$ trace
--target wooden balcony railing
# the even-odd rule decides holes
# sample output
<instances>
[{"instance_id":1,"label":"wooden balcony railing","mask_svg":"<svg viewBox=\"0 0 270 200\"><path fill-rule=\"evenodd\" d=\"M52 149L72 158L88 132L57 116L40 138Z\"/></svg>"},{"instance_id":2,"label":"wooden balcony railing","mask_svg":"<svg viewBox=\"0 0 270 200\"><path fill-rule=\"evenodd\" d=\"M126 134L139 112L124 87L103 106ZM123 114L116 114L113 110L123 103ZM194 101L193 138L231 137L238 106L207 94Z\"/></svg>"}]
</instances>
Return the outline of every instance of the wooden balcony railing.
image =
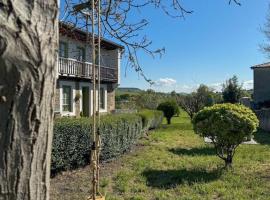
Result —
<instances>
[{"instance_id":1,"label":"wooden balcony railing","mask_svg":"<svg viewBox=\"0 0 270 200\"><path fill-rule=\"evenodd\" d=\"M58 70L59 74L65 76L69 76L85 78L92 79L92 65L91 63L83 62L67 58L59 57L59 63ZM104 81L110 81L117 82L118 78L118 73L117 68L113 68L102 66L101 66L100 70L101 76L101 80Z\"/></svg>"}]
</instances>

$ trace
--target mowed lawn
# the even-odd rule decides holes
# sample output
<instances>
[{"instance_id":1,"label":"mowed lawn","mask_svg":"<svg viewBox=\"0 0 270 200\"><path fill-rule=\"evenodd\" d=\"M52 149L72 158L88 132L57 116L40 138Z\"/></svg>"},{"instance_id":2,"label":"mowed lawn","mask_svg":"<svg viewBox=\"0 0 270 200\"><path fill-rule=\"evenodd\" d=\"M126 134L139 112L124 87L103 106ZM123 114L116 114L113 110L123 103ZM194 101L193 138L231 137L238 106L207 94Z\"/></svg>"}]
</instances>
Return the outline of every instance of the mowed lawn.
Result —
<instances>
[{"instance_id":1,"label":"mowed lawn","mask_svg":"<svg viewBox=\"0 0 270 200\"><path fill-rule=\"evenodd\" d=\"M151 132L149 136L141 140L139 144L133 151L110 163L105 163L102 169L101 191L106 195L106 200L156 200L205 199L236 200L257 199L270 199L270 133L259 131L254 138L261 144L255 145L242 145L238 148L235 156L233 165L234 167L233 171L223 171L224 162L216 156L213 147L204 143L203 139L194 133L189 117L183 112L180 117L173 118L171 126L163 124L158 130ZM51 199L84 199L90 191L90 167L86 167L72 172L67 172L52 179Z\"/></svg>"}]
</instances>

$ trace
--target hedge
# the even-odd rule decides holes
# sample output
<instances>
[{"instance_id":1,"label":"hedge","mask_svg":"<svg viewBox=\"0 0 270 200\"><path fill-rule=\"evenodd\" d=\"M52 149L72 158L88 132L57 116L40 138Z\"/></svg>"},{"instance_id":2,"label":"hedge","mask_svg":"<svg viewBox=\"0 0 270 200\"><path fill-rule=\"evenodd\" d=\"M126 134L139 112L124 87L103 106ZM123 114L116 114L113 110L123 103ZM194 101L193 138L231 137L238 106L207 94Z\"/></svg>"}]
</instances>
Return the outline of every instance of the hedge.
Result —
<instances>
[{"instance_id":1,"label":"hedge","mask_svg":"<svg viewBox=\"0 0 270 200\"><path fill-rule=\"evenodd\" d=\"M90 118L60 118L55 120L54 127L54 132L52 150L52 161L51 165L52 175L60 171L74 169L88 164L90 156L90 147L92 142L90 137L92 124ZM162 121L162 112L146 110L137 114L122 114L102 116L101 121L100 128L102 143L101 160L107 160L118 156L129 150L133 144L135 144L140 137L142 137L146 129L156 128Z\"/></svg>"},{"instance_id":2,"label":"hedge","mask_svg":"<svg viewBox=\"0 0 270 200\"><path fill-rule=\"evenodd\" d=\"M163 118L163 113L162 111L154 110L143 110L137 114L142 117L143 127L146 131L149 130L157 128L162 122Z\"/></svg>"}]
</instances>

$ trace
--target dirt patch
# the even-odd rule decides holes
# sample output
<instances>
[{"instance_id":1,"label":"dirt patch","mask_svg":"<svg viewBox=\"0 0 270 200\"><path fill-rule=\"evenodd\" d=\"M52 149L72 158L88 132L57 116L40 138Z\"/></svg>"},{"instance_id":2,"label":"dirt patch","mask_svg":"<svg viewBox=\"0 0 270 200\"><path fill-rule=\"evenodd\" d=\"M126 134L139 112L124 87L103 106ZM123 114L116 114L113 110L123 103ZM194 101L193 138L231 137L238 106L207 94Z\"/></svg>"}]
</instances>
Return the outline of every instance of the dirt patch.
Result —
<instances>
[{"instance_id":1,"label":"dirt patch","mask_svg":"<svg viewBox=\"0 0 270 200\"><path fill-rule=\"evenodd\" d=\"M62 172L51 179L51 184L50 195L51 199L56 200L67 200L71 199L73 200L80 199L85 199L85 197L89 196L91 187L91 179L92 181L90 165L71 171ZM101 192L103 186L106 186L106 192L112 192L112 188L107 186L111 186L111 184L106 184L112 180L112 176L119 171L120 171L123 166L124 162L126 156L130 155L137 154L137 152L142 151L147 145L141 142L136 145L134 145L130 151L119 157L113 160L106 161L101 163L100 167L101 167L100 173L101 179ZM149 140L146 136L143 140Z\"/></svg>"}]
</instances>

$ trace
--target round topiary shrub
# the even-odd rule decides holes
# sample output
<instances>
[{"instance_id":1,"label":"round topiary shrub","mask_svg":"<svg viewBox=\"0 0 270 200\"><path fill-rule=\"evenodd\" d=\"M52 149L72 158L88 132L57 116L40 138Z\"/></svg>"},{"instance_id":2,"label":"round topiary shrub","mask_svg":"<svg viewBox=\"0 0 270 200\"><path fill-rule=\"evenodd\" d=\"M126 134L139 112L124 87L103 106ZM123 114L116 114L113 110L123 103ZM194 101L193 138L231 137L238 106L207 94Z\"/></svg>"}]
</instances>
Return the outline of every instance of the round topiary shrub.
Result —
<instances>
[{"instance_id":1,"label":"round topiary shrub","mask_svg":"<svg viewBox=\"0 0 270 200\"><path fill-rule=\"evenodd\" d=\"M176 114L177 114L178 110L180 112L177 104L175 103L177 102L171 101L168 101L164 102L160 104L159 105L157 109L158 110L163 111L165 117L167 121L167 124L171 124L171 118Z\"/></svg>"},{"instance_id":2,"label":"round topiary shrub","mask_svg":"<svg viewBox=\"0 0 270 200\"><path fill-rule=\"evenodd\" d=\"M232 160L235 153L236 148L247 138L251 136L256 130L259 124L259 122L256 116L253 111L246 107L242 105L238 104L232 104L228 103L226 104L217 104L211 107L206 107L197 113L194 117L192 122L193 122L195 132L201 136L210 138L213 142L218 156L225 161L226 168L231 167L232 165Z\"/></svg>"}]
</instances>

